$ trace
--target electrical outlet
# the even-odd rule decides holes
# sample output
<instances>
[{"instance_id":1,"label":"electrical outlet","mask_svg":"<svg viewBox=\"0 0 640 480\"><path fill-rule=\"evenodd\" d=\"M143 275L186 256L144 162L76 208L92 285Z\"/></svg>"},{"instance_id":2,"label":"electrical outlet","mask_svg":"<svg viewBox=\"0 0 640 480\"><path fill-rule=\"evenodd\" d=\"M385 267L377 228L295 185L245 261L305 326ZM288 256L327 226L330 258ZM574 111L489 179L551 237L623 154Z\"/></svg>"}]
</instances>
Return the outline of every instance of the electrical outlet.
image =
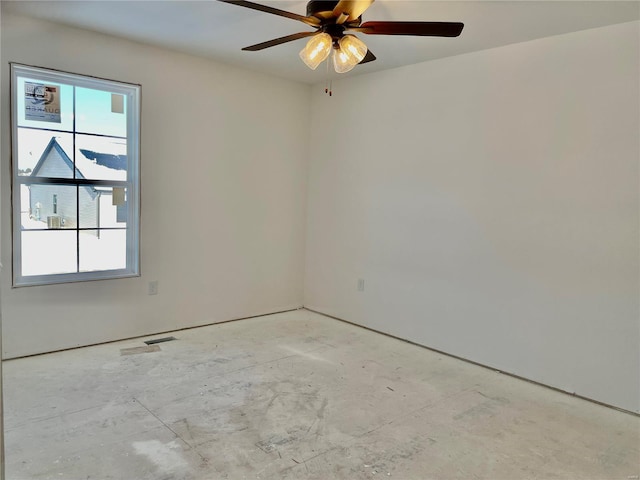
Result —
<instances>
[{"instance_id":1,"label":"electrical outlet","mask_svg":"<svg viewBox=\"0 0 640 480\"><path fill-rule=\"evenodd\" d=\"M364 279L358 279L357 288L358 291L363 292L365 288L365 283Z\"/></svg>"},{"instance_id":2,"label":"electrical outlet","mask_svg":"<svg viewBox=\"0 0 640 480\"><path fill-rule=\"evenodd\" d=\"M158 293L158 282L157 280L155 281L150 281L148 284L148 295L157 295Z\"/></svg>"}]
</instances>

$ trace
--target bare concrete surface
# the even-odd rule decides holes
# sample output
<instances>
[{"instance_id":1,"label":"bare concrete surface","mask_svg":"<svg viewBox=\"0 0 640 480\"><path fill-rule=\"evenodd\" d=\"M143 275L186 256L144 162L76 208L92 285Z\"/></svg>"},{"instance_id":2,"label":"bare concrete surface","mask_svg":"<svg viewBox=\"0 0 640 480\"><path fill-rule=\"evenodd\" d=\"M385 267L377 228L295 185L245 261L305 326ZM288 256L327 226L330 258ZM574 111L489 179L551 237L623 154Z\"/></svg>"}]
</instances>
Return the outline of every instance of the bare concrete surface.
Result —
<instances>
[{"instance_id":1,"label":"bare concrete surface","mask_svg":"<svg viewBox=\"0 0 640 480\"><path fill-rule=\"evenodd\" d=\"M39 479L205 480L220 479L592 479L637 479L640 474L640 418L513 378L304 310L172 333L178 340L159 344L160 349L125 350L143 346L150 337L5 362L6 467L8 480Z\"/></svg>"}]
</instances>

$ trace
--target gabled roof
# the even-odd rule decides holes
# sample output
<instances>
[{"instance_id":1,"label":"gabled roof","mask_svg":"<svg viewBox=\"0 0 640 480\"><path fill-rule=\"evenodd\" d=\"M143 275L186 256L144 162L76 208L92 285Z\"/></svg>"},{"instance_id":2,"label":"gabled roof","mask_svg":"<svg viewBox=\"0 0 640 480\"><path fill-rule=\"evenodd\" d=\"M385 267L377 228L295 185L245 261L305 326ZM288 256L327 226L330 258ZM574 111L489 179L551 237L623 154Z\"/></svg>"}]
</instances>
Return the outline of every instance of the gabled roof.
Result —
<instances>
[{"instance_id":1,"label":"gabled roof","mask_svg":"<svg viewBox=\"0 0 640 480\"><path fill-rule=\"evenodd\" d=\"M53 136L44 150L38 162L33 169L30 175L33 176L38 176L38 172L43 166L51 151L51 150L55 149L59 154L69 169L73 171L74 167L73 162L68 156L62 147L61 147ZM75 168L75 178L86 179L78 169L79 168Z\"/></svg>"},{"instance_id":2,"label":"gabled roof","mask_svg":"<svg viewBox=\"0 0 640 480\"><path fill-rule=\"evenodd\" d=\"M76 148L75 178L84 179L88 178L95 179L125 180L127 173L127 154L102 153L94 150L82 148ZM52 150L56 150L71 172L74 170L74 163L56 139L56 137L52 137L31 173L32 176L38 176L39 172ZM113 145L102 145L111 149Z\"/></svg>"}]
</instances>

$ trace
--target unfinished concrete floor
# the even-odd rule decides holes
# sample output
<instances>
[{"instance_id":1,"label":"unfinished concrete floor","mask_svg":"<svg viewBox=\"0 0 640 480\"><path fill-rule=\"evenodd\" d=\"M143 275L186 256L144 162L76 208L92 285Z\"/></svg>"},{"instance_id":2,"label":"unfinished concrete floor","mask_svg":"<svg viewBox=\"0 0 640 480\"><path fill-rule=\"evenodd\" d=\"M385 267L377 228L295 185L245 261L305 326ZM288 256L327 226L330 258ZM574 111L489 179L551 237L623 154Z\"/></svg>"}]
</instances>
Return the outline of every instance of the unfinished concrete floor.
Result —
<instances>
[{"instance_id":1,"label":"unfinished concrete floor","mask_svg":"<svg viewBox=\"0 0 640 480\"><path fill-rule=\"evenodd\" d=\"M178 340L161 344L159 351L122 355L121 349L144 346L144 338L5 362L6 466L8 480L39 479L177 479L362 479L379 478L414 479L633 479L639 475L640 418L519 380L304 310L173 333Z\"/></svg>"}]
</instances>

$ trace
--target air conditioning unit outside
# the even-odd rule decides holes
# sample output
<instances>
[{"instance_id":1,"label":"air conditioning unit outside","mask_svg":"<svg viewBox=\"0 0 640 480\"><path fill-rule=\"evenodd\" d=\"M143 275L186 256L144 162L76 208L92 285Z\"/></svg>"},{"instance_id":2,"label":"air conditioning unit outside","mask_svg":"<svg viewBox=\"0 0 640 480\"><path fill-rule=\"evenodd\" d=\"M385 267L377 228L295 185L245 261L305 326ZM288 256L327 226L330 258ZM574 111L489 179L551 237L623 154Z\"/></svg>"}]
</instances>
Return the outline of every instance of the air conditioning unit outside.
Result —
<instances>
[{"instance_id":1,"label":"air conditioning unit outside","mask_svg":"<svg viewBox=\"0 0 640 480\"><path fill-rule=\"evenodd\" d=\"M47 227L50 229L60 229L62 226L61 216L55 215L53 216L47 216Z\"/></svg>"}]
</instances>

